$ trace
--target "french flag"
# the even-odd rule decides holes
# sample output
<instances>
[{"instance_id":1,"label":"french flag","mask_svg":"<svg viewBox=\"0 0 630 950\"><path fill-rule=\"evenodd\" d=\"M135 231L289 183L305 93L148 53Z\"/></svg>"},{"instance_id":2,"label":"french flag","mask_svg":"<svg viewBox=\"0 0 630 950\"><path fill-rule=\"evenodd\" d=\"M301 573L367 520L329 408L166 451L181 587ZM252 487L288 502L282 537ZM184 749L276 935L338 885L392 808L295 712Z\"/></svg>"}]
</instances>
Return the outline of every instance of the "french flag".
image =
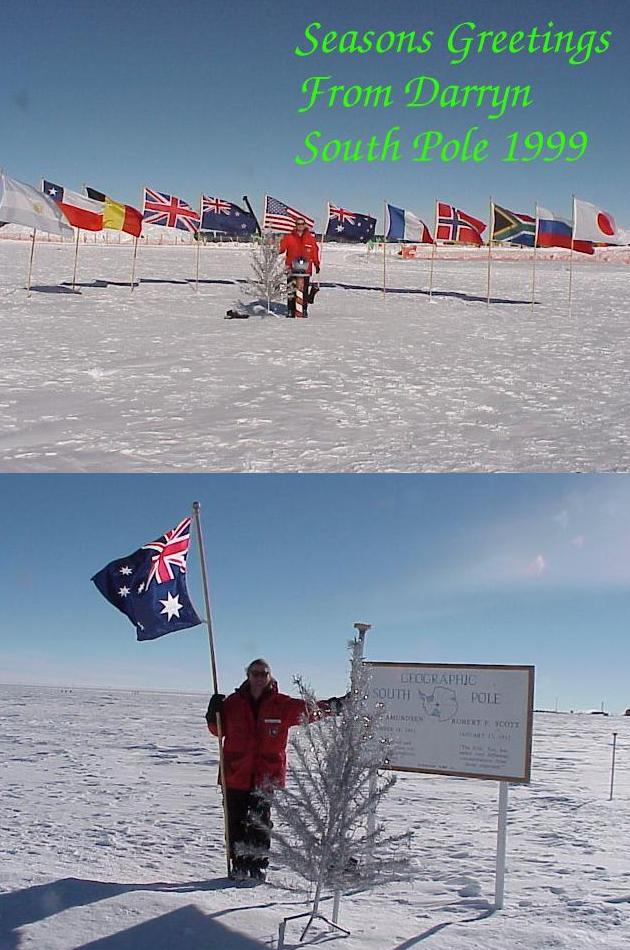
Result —
<instances>
[{"instance_id":1,"label":"french flag","mask_svg":"<svg viewBox=\"0 0 630 950\"><path fill-rule=\"evenodd\" d=\"M573 232L571 222L561 217L548 209L538 206L537 211L537 229L536 246L541 247L558 247L565 248L588 254L594 254L593 244L589 241L579 240L573 240Z\"/></svg>"},{"instance_id":2,"label":"french flag","mask_svg":"<svg viewBox=\"0 0 630 950\"><path fill-rule=\"evenodd\" d=\"M434 244L433 239L427 226L422 220L410 211L386 204L386 240L402 242L427 243Z\"/></svg>"}]
</instances>

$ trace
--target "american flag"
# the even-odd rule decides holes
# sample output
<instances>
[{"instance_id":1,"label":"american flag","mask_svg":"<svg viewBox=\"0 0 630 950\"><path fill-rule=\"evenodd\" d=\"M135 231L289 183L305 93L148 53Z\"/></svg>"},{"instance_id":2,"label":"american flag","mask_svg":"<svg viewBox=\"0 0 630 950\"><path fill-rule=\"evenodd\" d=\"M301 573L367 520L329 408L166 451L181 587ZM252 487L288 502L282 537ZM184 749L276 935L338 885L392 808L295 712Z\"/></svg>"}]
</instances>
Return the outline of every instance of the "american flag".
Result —
<instances>
[{"instance_id":1,"label":"american flag","mask_svg":"<svg viewBox=\"0 0 630 950\"><path fill-rule=\"evenodd\" d=\"M482 234L486 227L484 222L449 204L438 202L437 207L438 214L436 239L461 243L475 244L479 246L483 244Z\"/></svg>"},{"instance_id":2,"label":"american flag","mask_svg":"<svg viewBox=\"0 0 630 950\"><path fill-rule=\"evenodd\" d=\"M279 200L269 196L265 196L265 205L263 221L263 229L284 233L290 233L294 228L296 221L300 219L304 220L308 228L312 230L314 226L314 219L291 207Z\"/></svg>"},{"instance_id":3,"label":"american flag","mask_svg":"<svg viewBox=\"0 0 630 950\"><path fill-rule=\"evenodd\" d=\"M190 516L182 521L173 529L165 533L160 539L143 545L143 549L157 551L152 557L152 565L147 580L147 586L155 579L156 583L163 583L169 580L173 580L175 576L173 567L179 568L182 572L186 572L186 558L189 545L191 520Z\"/></svg>"},{"instance_id":4,"label":"american flag","mask_svg":"<svg viewBox=\"0 0 630 950\"><path fill-rule=\"evenodd\" d=\"M184 230L194 233L199 230L199 213L184 201L178 197L156 191L145 187L144 192L143 218L147 223Z\"/></svg>"}]
</instances>

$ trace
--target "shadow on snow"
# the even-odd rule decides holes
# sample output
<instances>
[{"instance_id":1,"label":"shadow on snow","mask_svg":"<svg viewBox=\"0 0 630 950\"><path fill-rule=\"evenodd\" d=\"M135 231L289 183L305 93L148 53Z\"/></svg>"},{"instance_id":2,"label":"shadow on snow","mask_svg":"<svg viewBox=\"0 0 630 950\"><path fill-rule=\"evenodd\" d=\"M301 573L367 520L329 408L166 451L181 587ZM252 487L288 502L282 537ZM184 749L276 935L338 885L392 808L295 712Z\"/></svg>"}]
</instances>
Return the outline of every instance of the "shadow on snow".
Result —
<instances>
[{"instance_id":1,"label":"shadow on snow","mask_svg":"<svg viewBox=\"0 0 630 950\"><path fill-rule=\"evenodd\" d=\"M431 293L427 289L387 287L386 296L395 295L415 295L427 297L459 299L468 302L487 302L487 297L460 292L434 289ZM188 286L197 284L196 278L167 279L163 278L139 278L134 281L134 288L143 284L152 285L173 285ZM383 293L383 286L353 284L337 282L320 282L321 289L335 289L377 292ZM96 279L91 281L78 282L74 285L78 288L130 287L130 281ZM251 282L244 278L224 279L211 279L203 278L198 281L199 285L209 286L216 285L225 286L246 285ZM42 293L73 293L71 282L67 281L55 286L32 286L31 291ZM491 297L489 303L495 304L531 306L531 300ZM536 301L534 305L538 306L540 302Z\"/></svg>"},{"instance_id":2,"label":"shadow on snow","mask_svg":"<svg viewBox=\"0 0 630 950\"><path fill-rule=\"evenodd\" d=\"M474 923L485 920L490 917L495 913L496 908L485 901L464 902L452 906L456 909L462 906L472 909L478 909L482 911L477 915L473 917L459 918L442 922L434 925L416 936L410 938L392 948L392 950L410 950L418 944L446 928L454 924ZM446 906L443 910L447 910Z\"/></svg>"},{"instance_id":3,"label":"shadow on snow","mask_svg":"<svg viewBox=\"0 0 630 950\"><path fill-rule=\"evenodd\" d=\"M68 878L0 895L0 947L4 950L19 950L20 942L19 928L48 918L72 908L84 906L133 892L151 892L181 894L194 892L220 890L232 887L232 883L224 879L175 883L121 883ZM78 946L75 950L147 950L170 950L177 946L185 946L186 950L206 950L214 945L225 950L259 950L266 945L225 928L213 918L230 912L222 911L214 915L207 915L191 904L151 919L115 934ZM250 906L238 906L238 910L255 910L275 906L275 902Z\"/></svg>"}]
</instances>

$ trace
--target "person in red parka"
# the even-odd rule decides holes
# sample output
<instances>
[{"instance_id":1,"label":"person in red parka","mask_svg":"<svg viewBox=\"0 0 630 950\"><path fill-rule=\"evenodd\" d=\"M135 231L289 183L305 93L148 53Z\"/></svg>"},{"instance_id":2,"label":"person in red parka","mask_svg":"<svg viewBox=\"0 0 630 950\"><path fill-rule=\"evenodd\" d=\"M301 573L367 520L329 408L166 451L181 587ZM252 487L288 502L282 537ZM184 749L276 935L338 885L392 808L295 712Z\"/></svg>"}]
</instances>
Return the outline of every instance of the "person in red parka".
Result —
<instances>
[{"instance_id":1,"label":"person in red parka","mask_svg":"<svg viewBox=\"0 0 630 950\"><path fill-rule=\"evenodd\" d=\"M209 702L206 719L210 732L217 736L217 713L220 713L230 848L231 878L238 880L252 879L265 881L272 823L268 792L275 787L284 787L286 778L286 751L289 729L301 722L307 711L304 701L279 692L277 683L266 660L258 657L247 666L247 679L227 698L222 694L214 694ZM343 700L336 697L318 702L319 709L323 715L339 712Z\"/></svg>"},{"instance_id":2,"label":"person in red parka","mask_svg":"<svg viewBox=\"0 0 630 950\"><path fill-rule=\"evenodd\" d=\"M285 264L287 276L288 317L295 317L295 299L298 276L293 272L300 265L300 273L304 273L304 298L303 317L307 316L308 302L312 303L318 288L314 283L309 290L309 282L314 269L317 274L320 270L320 262L319 249L316 238L307 227L304 219L297 218L293 231L283 237L280 244L279 253L285 254Z\"/></svg>"}]
</instances>

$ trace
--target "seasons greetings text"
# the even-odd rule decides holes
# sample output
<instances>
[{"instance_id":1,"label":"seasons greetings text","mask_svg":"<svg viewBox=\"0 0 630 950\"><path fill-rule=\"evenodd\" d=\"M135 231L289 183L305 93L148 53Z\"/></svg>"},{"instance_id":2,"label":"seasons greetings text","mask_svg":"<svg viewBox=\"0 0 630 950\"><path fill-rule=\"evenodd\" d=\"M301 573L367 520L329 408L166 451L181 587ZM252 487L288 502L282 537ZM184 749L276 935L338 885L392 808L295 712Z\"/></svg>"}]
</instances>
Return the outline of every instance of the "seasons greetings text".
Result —
<instances>
[{"instance_id":1,"label":"seasons greetings text","mask_svg":"<svg viewBox=\"0 0 630 950\"><path fill-rule=\"evenodd\" d=\"M301 114L327 110L390 110L392 115L423 115L421 109L476 109L478 120L457 137L438 127L407 130L396 120L382 133L365 135L359 138L331 137L315 127L305 135L301 150L294 158L295 164L306 166L318 162L398 162L407 154L413 162L483 162L490 156L491 146L482 122L494 122L517 110L527 110L535 101L531 84L479 84L448 82L426 72L416 72L400 83L341 83L331 74L334 57L426 56L438 44L434 30L400 32L376 30L336 32L315 21L306 26L302 40L294 49L294 55L302 61L324 63L326 67L305 77L301 85L302 103L298 110ZM610 30L577 32L557 29L551 20L545 26L515 31L481 29L473 20L456 24L444 39L449 68L473 61L474 57L491 55L512 58L527 56L562 57L570 67L580 68L608 51L612 34ZM585 129L526 129L506 132L498 156L504 162L559 161L574 162L583 157L590 142ZM550 94L548 81L544 92Z\"/></svg>"}]
</instances>

